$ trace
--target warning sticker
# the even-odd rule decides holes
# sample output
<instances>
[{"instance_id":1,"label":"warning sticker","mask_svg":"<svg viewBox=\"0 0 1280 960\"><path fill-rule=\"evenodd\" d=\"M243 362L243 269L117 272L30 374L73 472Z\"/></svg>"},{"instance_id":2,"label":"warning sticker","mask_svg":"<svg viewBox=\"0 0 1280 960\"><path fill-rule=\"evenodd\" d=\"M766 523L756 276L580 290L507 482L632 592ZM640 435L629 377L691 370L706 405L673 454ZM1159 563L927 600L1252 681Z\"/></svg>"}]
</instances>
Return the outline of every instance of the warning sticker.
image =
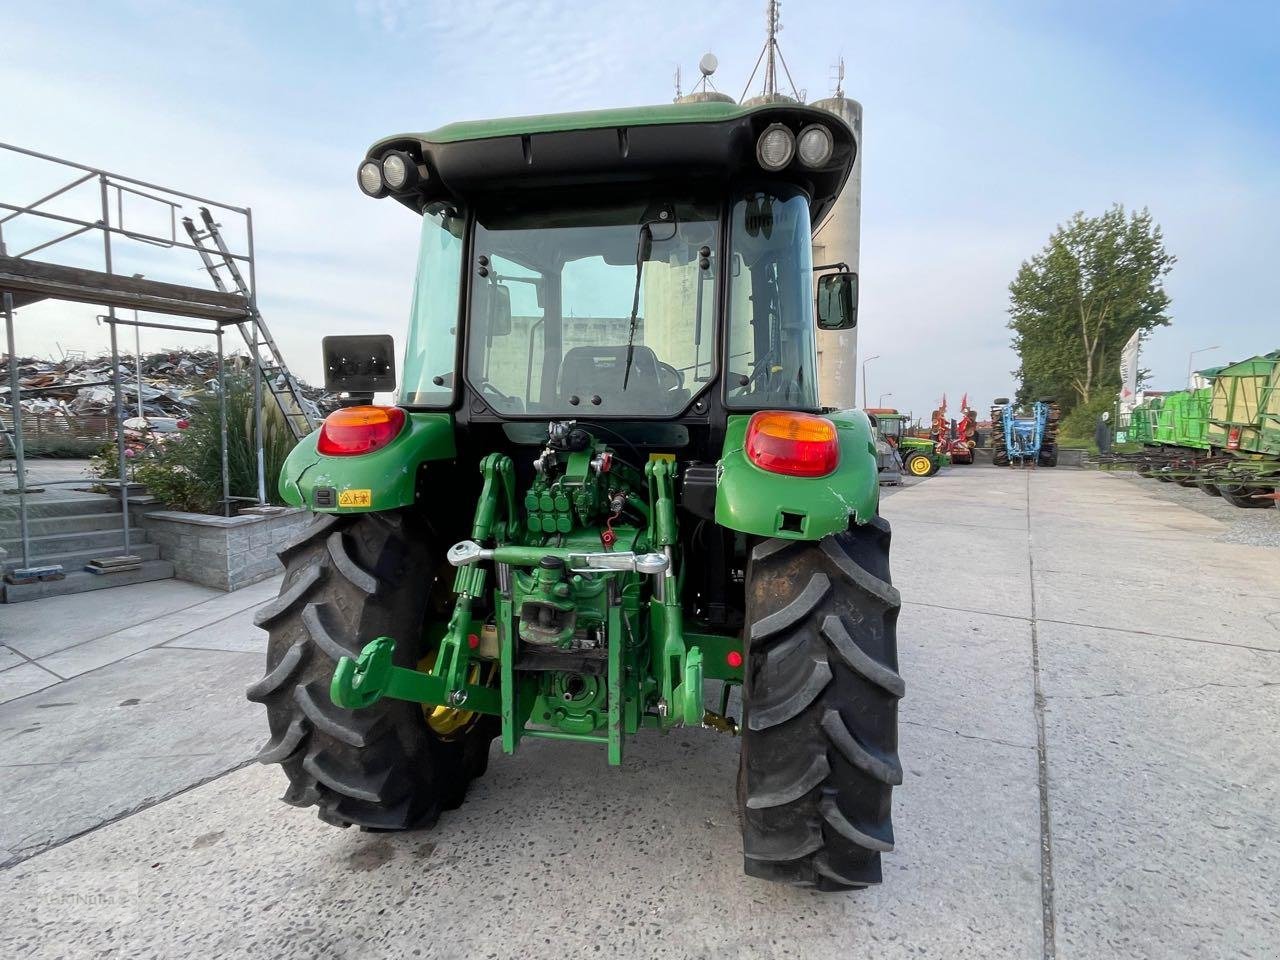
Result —
<instances>
[{"instance_id":1,"label":"warning sticker","mask_svg":"<svg viewBox=\"0 0 1280 960\"><path fill-rule=\"evenodd\" d=\"M372 503L372 489L348 489L340 492L338 498L338 507L370 507Z\"/></svg>"}]
</instances>

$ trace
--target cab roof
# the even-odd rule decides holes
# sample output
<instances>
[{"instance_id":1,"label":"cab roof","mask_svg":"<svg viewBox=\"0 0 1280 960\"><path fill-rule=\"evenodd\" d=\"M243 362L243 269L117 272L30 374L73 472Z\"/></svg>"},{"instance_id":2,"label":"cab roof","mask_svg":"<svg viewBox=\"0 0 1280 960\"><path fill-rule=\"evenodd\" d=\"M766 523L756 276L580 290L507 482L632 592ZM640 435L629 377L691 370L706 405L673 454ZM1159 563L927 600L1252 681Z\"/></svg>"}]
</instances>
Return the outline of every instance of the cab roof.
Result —
<instances>
[{"instance_id":1,"label":"cab roof","mask_svg":"<svg viewBox=\"0 0 1280 960\"><path fill-rule=\"evenodd\" d=\"M454 122L426 132L412 135L422 141L437 144L554 132L683 123L715 122L742 116L751 109L733 103L709 101L705 102L678 103L469 121ZM402 136L385 139L374 145L373 150Z\"/></svg>"},{"instance_id":2,"label":"cab roof","mask_svg":"<svg viewBox=\"0 0 1280 960\"><path fill-rule=\"evenodd\" d=\"M858 147L852 129L835 113L797 103L775 103L747 106L724 102L703 101L452 123L430 131L395 135L377 141L362 160L380 161L390 150L406 151L419 165L419 183L394 198L419 211L432 202L478 203L498 195L507 200L513 192L606 190L630 184L691 186L700 182L723 190L726 181L779 181L801 187L809 196L814 223L835 201L851 169ZM831 132L834 146L830 159L818 168L805 168L796 157L780 172L765 171L756 159L756 141L766 128L780 123L796 135L812 123L821 123Z\"/></svg>"}]
</instances>

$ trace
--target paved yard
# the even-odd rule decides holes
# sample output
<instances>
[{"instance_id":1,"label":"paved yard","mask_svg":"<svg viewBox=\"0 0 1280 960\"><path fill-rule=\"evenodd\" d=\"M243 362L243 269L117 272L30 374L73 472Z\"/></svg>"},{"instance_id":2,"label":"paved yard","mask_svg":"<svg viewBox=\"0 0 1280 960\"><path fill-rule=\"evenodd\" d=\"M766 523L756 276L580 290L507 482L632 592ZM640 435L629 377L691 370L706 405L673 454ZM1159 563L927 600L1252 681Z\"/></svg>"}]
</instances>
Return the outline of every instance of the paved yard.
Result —
<instances>
[{"instance_id":1,"label":"paved yard","mask_svg":"<svg viewBox=\"0 0 1280 960\"><path fill-rule=\"evenodd\" d=\"M1280 938L1280 550L1222 540L1228 522L1167 499L1155 484L1079 471L954 468L887 498L883 510L895 526L894 575L906 601L901 621L903 785L895 799L896 850L885 857L885 885L856 895L817 895L743 878L733 800L736 742L699 729L640 738L623 769L609 770L598 748L532 741L513 758L498 756L466 805L428 833L394 835L335 830L276 800L284 784L278 770L243 764L265 732L259 708L239 699L261 656L248 611L270 587L225 596L153 584L122 605L118 591L26 604L0 612L2 639L15 653L0 669L51 672L47 687L0 704L1 824L13 864L0 873L0 946L11 956L476 957L848 958L855 957L1273 958Z\"/></svg>"}]
</instances>

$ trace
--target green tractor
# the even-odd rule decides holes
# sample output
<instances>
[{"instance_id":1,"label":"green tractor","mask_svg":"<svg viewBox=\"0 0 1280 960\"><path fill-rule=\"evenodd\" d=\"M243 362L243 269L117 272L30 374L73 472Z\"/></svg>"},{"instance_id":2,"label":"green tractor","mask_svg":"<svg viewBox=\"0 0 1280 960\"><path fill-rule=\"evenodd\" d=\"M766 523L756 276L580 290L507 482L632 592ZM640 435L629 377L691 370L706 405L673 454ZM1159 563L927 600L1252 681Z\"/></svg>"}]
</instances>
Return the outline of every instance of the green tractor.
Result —
<instances>
[{"instance_id":1,"label":"green tractor","mask_svg":"<svg viewBox=\"0 0 1280 960\"><path fill-rule=\"evenodd\" d=\"M422 220L417 277L396 406L373 406L373 395L397 385L390 337L326 337L327 384L350 399L292 452L278 481L284 499L319 516L281 555L286 571L280 594L257 615L270 634L266 674L247 694L266 707L271 736L260 759L281 764L289 783L283 798L333 824L379 830L425 828L464 801L469 782L485 773L494 739L508 755L531 738L597 744L607 764L621 764L628 741L641 731L703 725L741 738L737 799L748 875L826 890L856 889L881 881L881 854L892 849L891 790L903 780L897 750L899 594L889 579L890 526L880 517L872 427L863 412L824 410L817 396L815 329L844 330L856 323L856 274L811 263L811 232L843 188L857 148L853 131L832 114L798 104L750 107L710 102L457 124L376 142L357 170L365 194L395 199Z\"/></svg>"},{"instance_id":2,"label":"green tractor","mask_svg":"<svg viewBox=\"0 0 1280 960\"><path fill-rule=\"evenodd\" d=\"M943 466L950 462L948 455L938 452L934 440L914 436L907 432L911 417L891 408L870 408L866 411L874 420L879 434L898 451L904 470L908 475L918 478L933 476Z\"/></svg>"}]
</instances>

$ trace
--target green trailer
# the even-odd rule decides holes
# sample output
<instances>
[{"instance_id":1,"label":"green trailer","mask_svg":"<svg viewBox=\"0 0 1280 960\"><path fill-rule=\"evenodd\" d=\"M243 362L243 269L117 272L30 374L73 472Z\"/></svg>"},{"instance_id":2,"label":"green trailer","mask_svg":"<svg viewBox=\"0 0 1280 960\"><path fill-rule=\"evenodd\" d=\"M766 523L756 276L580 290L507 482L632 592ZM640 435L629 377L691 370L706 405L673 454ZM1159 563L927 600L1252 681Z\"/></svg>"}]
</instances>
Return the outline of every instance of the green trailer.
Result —
<instances>
[{"instance_id":1,"label":"green trailer","mask_svg":"<svg viewBox=\"0 0 1280 960\"><path fill-rule=\"evenodd\" d=\"M1214 447L1280 457L1280 350L1232 364L1220 369L1214 381L1207 437L1208 442Z\"/></svg>"},{"instance_id":2,"label":"green trailer","mask_svg":"<svg viewBox=\"0 0 1280 960\"><path fill-rule=\"evenodd\" d=\"M1207 450L1209 446L1207 439L1207 431L1211 392L1207 387L1194 390L1177 391L1164 395L1157 411L1152 441L1158 445L1190 450Z\"/></svg>"},{"instance_id":3,"label":"green trailer","mask_svg":"<svg viewBox=\"0 0 1280 960\"><path fill-rule=\"evenodd\" d=\"M1154 399L1142 418L1150 425L1150 437L1144 443L1139 472L1166 482L1172 481L1184 486L1200 486L1213 495L1216 490L1201 483L1200 472L1209 453L1209 447L1205 438L1210 396L1208 388L1173 391Z\"/></svg>"},{"instance_id":4,"label":"green trailer","mask_svg":"<svg viewBox=\"0 0 1280 960\"><path fill-rule=\"evenodd\" d=\"M1240 507L1269 507L1274 506L1276 490L1280 485L1280 350L1227 365L1217 371L1213 384L1205 436L1207 442L1218 459L1205 469L1205 480L1218 488L1225 499Z\"/></svg>"},{"instance_id":5,"label":"green trailer","mask_svg":"<svg viewBox=\"0 0 1280 960\"><path fill-rule=\"evenodd\" d=\"M1162 397L1156 396L1147 399L1133 407L1128 414L1127 421L1119 423L1119 429L1123 431L1124 437L1120 442L1136 444L1151 444L1155 439L1159 413L1162 406Z\"/></svg>"},{"instance_id":6,"label":"green trailer","mask_svg":"<svg viewBox=\"0 0 1280 960\"><path fill-rule=\"evenodd\" d=\"M891 794L903 775L897 752L899 594L889 578L890 525L880 516L874 432L864 412L824 409L817 395L817 336L856 324L856 277L843 264L813 265L811 236L846 184L858 147L853 130L833 114L803 105L705 102L460 124L382 139L358 163L358 183L369 197L393 199L420 222L418 270L399 377L389 337L326 337L326 383L350 400L293 450L278 481L284 499L319 516L285 552L282 592L257 615L270 634L265 674L248 695L266 706L271 738L261 757L284 768L287 803L314 808L326 823L380 830L426 827L464 801L469 783L485 772L494 740L506 754L535 739L595 748L602 764L621 764L635 735L697 725L741 736L736 802L748 875L823 890L850 890L881 881L881 854L892 849ZM528 778L510 802L544 804L558 777ZM399 387L397 406L374 405L373 394ZM590 811L591 783L576 783L576 801ZM653 796L646 817L661 821L663 798ZM721 795L735 788L709 779L701 788Z\"/></svg>"}]
</instances>

